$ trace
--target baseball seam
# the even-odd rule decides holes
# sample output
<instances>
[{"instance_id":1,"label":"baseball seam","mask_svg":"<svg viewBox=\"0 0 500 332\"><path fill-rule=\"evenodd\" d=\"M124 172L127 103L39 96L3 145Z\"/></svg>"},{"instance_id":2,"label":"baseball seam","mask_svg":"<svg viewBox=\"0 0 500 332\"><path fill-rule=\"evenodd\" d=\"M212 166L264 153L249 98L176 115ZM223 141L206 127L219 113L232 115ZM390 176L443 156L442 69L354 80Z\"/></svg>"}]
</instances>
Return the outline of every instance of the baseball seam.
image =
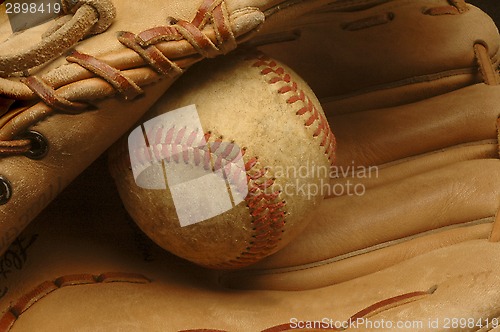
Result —
<instances>
[{"instance_id":1,"label":"baseball seam","mask_svg":"<svg viewBox=\"0 0 500 332\"><path fill-rule=\"evenodd\" d=\"M260 53L252 58L246 60L255 60L252 66L261 69L261 74L265 76L271 76L267 83L273 85L282 82L283 86L279 88L278 93L286 97L286 103L298 106L295 114L300 117L305 116L304 127L314 129L312 136L321 140L319 145L326 150L324 152L332 166L335 161L336 141L335 137L331 131L328 121L322 112L320 112L306 92L300 88L299 84L293 80L292 76L282 67L275 61L265 55Z\"/></svg>"},{"instance_id":2,"label":"baseball seam","mask_svg":"<svg viewBox=\"0 0 500 332\"><path fill-rule=\"evenodd\" d=\"M86 274L66 275L51 281L47 281L40 284L30 291L26 293L13 305L4 313L0 319L0 332L9 332L19 317L39 301L46 297L54 291L64 287L108 283L116 282L123 283L135 283L144 284L152 282L147 278L140 274L117 272L111 272L98 275Z\"/></svg>"},{"instance_id":3,"label":"baseball seam","mask_svg":"<svg viewBox=\"0 0 500 332\"><path fill-rule=\"evenodd\" d=\"M252 241L243 253L234 259L225 263L210 265L206 267L221 269L229 269L245 267L267 256L279 244L286 222L286 201L280 199L280 191L273 190L274 178L266 178L267 167L259 167L258 157L254 157L245 163L246 182L238 180L238 174L229 168L225 172L233 183L237 183L237 188L247 185L249 194L245 199L252 221L253 228ZM215 159L216 170L221 164L221 159L228 163L226 167L237 161L233 151L226 149L222 152L222 138L217 139L211 149L207 148L207 144L212 136L211 132L206 133L201 140L202 144L194 144L198 135L197 131L188 132L185 128L177 129L173 127L165 128L160 126L151 130L146 136L152 140L149 149L140 149L133 152L141 168L162 160L180 162L179 152L182 152L182 160L186 163L193 161L195 165L200 165L203 161L203 168L208 169L211 158ZM314 104L312 100L286 70L264 54L259 54L245 60L253 60L252 67L261 68L260 74L265 76L272 75L266 83L273 85L281 82L283 86L279 87L278 94L285 96L287 104L297 106L294 113L300 117L304 117L304 127L313 130L312 137L319 140L319 146L324 149L324 153L332 166L335 160L336 140L330 129L327 119ZM245 147L236 155L242 157L246 151ZM235 147L234 143L228 146Z\"/></svg>"},{"instance_id":4,"label":"baseball seam","mask_svg":"<svg viewBox=\"0 0 500 332\"><path fill-rule=\"evenodd\" d=\"M174 126L168 128L163 127L153 128L146 136L153 141L147 142L148 148L138 148L132 150L134 159L133 169L139 173L154 164L168 163L173 162L178 163L183 162L187 164L191 163L197 166L201 166L206 170L224 170L223 174L232 183L237 185L237 189L242 192L243 185L246 186L246 178L240 175L244 174L242 169L236 166L245 153L246 149L241 150L233 143L225 145L220 137L210 144L209 143L213 133L207 132L200 138L199 131L195 130L188 132L186 127L178 129Z\"/></svg>"},{"instance_id":5,"label":"baseball seam","mask_svg":"<svg viewBox=\"0 0 500 332\"><path fill-rule=\"evenodd\" d=\"M141 148L130 151L139 164L132 165L135 168L144 169L156 163L169 162L192 164L214 171L220 169L224 169L224 175L239 191L243 192L243 185L248 192L244 200L251 216L252 230L252 239L244 251L233 259L225 263L204 265L209 268L220 269L231 269L244 267L259 260L275 248L281 240L286 222L286 202L280 197L281 191L274 189L275 179L268 176L268 167L263 167L257 156L250 158L244 163L244 171L235 164L246 155L246 148L238 148L234 142L224 145L222 136L215 139L210 131L200 137L199 130L189 131L184 127L179 129L174 127L167 128L160 126L150 130L146 136L151 140L148 148ZM211 161L215 160L212 167Z\"/></svg>"}]
</instances>

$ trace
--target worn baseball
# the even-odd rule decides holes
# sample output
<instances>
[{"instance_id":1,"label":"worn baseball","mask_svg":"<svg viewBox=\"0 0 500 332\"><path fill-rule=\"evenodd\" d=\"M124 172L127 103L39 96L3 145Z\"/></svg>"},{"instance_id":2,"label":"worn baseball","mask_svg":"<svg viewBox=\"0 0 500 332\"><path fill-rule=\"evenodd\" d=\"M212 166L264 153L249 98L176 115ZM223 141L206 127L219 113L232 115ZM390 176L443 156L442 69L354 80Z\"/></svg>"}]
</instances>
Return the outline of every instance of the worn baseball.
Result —
<instances>
[{"instance_id":1,"label":"worn baseball","mask_svg":"<svg viewBox=\"0 0 500 332\"><path fill-rule=\"evenodd\" d=\"M139 126L112 148L110 154L110 167L120 195L128 212L143 231L159 245L172 253L203 266L216 269L231 269L245 267L279 250L296 237L313 217L313 213L328 189L330 170L335 155L335 139L319 103L310 88L297 74L281 63L259 53L252 55L233 55L207 61L190 69L162 98L147 114Z\"/></svg>"}]
</instances>

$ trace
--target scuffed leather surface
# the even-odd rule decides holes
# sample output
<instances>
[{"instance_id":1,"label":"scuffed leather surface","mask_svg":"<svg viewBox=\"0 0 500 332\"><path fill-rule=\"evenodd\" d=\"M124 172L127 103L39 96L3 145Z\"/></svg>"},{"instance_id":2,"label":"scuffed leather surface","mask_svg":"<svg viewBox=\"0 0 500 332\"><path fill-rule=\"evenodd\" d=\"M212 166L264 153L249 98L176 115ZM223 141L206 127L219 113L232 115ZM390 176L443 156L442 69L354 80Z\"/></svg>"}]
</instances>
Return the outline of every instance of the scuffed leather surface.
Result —
<instances>
[{"instance_id":1,"label":"scuffed leather surface","mask_svg":"<svg viewBox=\"0 0 500 332\"><path fill-rule=\"evenodd\" d=\"M424 14L426 9L449 5L447 0L403 1L390 1L364 10L352 11L319 10L308 12L298 19L282 22L280 30L267 33L266 26L261 33L262 42L284 39L281 43L273 43L259 47L265 52L294 68L311 86L323 103L326 112L335 114L401 105L438 95L481 81L481 77L476 69L476 62L473 47L474 43L481 42L488 46L490 57L495 64L499 63L500 40L496 26L489 16L476 7L469 5L469 10L462 14L433 16ZM391 14L393 18L382 24L368 25L362 29L351 31L345 27L350 24L376 17L385 17Z\"/></svg>"},{"instance_id":2,"label":"scuffed leather surface","mask_svg":"<svg viewBox=\"0 0 500 332\"><path fill-rule=\"evenodd\" d=\"M0 173L12 184L13 197L7 204L0 207L0 252L3 252L25 226L43 210L69 183L133 125L173 83L174 79L162 79L147 71L141 71L150 84L144 88L144 95L135 101L125 102L122 97L117 95L105 100L91 100L95 110L74 116L58 113L35 124L31 129L38 131L49 141L49 153L41 160L31 160L24 157L4 157L0 159ZM127 48L118 41L117 36L118 31L128 31L135 33L158 26L166 25L169 17L191 21L202 2L201 0L192 1L168 2L153 0L139 2L113 1L117 14L116 19L106 32L87 38L73 47L80 52L89 54L95 57L112 54L107 60L116 62ZM5 13L1 13L3 26L0 30L0 40L7 40L2 46L4 51L10 53L19 51L37 43L45 31L56 23L52 21L11 36ZM262 23L251 12L258 12L260 8L264 10L268 3L230 0L225 2L229 10L234 11L235 17L239 18L237 28L244 30L252 25L249 34ZM35 70L31 74L41 75L55 69L52 79L57 80L79 80L75 75L75 65L68 64L64 55ZM98 78L80 86L78 92L90 94L90 100L95 98L93 91L101 92L109 88L109 84ZM11 86L4 78L2 82L7 87ZM286 9L275 15L286 15ZM174 54L175 48L180 45L176 44L172 47ZM241 20L249 12L248 19ZM69 71L74 76L68 79ZM17 83L18 78L11 79Z\"/></svg>"},{"instance_id":3,"label":"scuffed leather surface","mask_svg":"<svg viewBox=\"0 0 500 332\"><path fill-rule=\"evenodd\" d=\"M348 184L362 186L366 191L361 195L342 193L332 193L315 214L315 220L297 240L278 253L243 271L232 273L221 273L220 283L233 288L297 290L321 287L364 276L437 249L477 239L489 239L496 228L500 206L498 128L500 87L471 82L465 87L436 84L450 88L450 92L440 94L441 90L432 90L438 95L408 103L414 97L421 97L419 89L405 85L405 98L396 97L396 106L382 107L378 104L365 103L368 92L354 96L347 113L332 107L329 119L338 141L337 175L330 185L346 190ZM419 36L408 40L408 44L397 43L379 49L380 53L403 55L397 61L410 60L406 56L423 48L444 46L436 40L429 45L417 42ZM287 55L297 66L297 72L316 73L324 70L323 63L298 61L285 43L262 47L278 54ZM364 77L382 80L394 67L381 62L364 70ZM425 61L408 62L397 73L407 74L426 63L430 66L447 65L445 61L431 62L428 55ZM493 33L492 40L498 40L496 28L483 12L472 8L462 16L449 15L462 24L474 10L487 21ZM399 2L399 9L421 8L425 2ZM417 10L419 16L408 27L426 25L428 19ZM316 81L320 91L336 91L325 81ZM337 56L354 67L356 63L346 53L342 56L329 52L333 58ZM459 44L468 38L467 32L463 40L461 34L446 40L451 44ZM398 95L399 87L381 89L383 95ZM443 54L450 55L460 48L454 47L442 48ZM437 38L443 30L437 29L423 37ZM386 37L371 30L374 43ZM323 52L322 46L309 47L310 53ZM351 170L359 168L365 173L351 174ZM374 169L372 176L366 176L366 170ZM396 5L390 2L379 7ZM329 104L329 98L324 98L324 104ZM376 6L371 10L384 11ZM451 27L443 26L444 32ZM478 70L476 63L471 69ZM457 55L457 60L465 58Z\"/></svg>"},{"instance_id":4,"label":"scuffed leather surface","mask_svg":"<svg viewBox=\"0 0 500 332\"><path fill-rule=\"evenodd\" d=\"M380 167L379 177L372 179L354 179L366 185L367 193L361 197L330 197L318 212L317 222L306 231L301 239L259 266L235 276L222 276L194 266L158 249L131 226L101 161L82 176L23 234L25 238L38 233L38 238L28 250L27 258L20 270L12 270L7 279L0 279L0 286L8 286L8 293L0 301L0 313L4 312L23 295L41 283L67 274L118 271L142 273L153 281L147 284L115 283L68 287L55 291L35 304L17 320L12 331L40 330L116 331L120 330L173 331L204 328L232 331L259 331L288 322L294 317L304 320L334 319L342 321L379 301L410 292L428 292L427 296L372 313L370 321L421 321L424 325L408 331L428 331L427 321L436 319L441 323L437 331L479 331L479 328L444 328L445 320L451 318L482 320L499 318L500 248L491 236L492 230L498 229L499 187L497 105L498 87L475 84L463 89L453 84L451 92L413 103L404 102L402 107L373 107L367 102L363 112L342 115L332 112L330 119L339 143L339 165L350 165L353 160L362 165L376 165ZM333 179L332 183L347 182L347 178ZM498 330L492 325L481 330Z\"/></svg>"},{"instance_id":5,"label":"scuffed leather surface","mask_svg":"<svg viewBox=\"0 0 500 332\"><path fill-rule=\"evenodd\" d=\"M219 329L229 331L259 331L288 322L294 317L304 320L329 318L342 321L373 303L408 292L425 291L437 286L432 295L377 313L370 320L412 321L438 319L443 327L445 318L458 317L482 319L499 317L498 304L500 295L494 290L500 287L500 246L481 237L451 246L443 247L403 261L381 271L321 288L294 292L286 291L228 290L217 285L211 273L180 260L157 248L131 226L110 179L106 173L104 161L100 160L74 182L22 235L28 240L34 233L39 236L27 252L27 258L21 269L12 271L6 280L2 278L0 285L9 289L0 302L0 313L4 313L19 297L41 283L65 275L82 273L125 272L140 273L151 279L151 283L145 284L118 283L70 286L57 290L40 300L19 317L11 331L26 331L34 328L38 331L74 330L79 331L118 331L123 330L150 331L176 331L190 329ZM429 331L424 328L409 331ZM450 330L442 327L438 331Z\"/></svg>"}]
</instances>

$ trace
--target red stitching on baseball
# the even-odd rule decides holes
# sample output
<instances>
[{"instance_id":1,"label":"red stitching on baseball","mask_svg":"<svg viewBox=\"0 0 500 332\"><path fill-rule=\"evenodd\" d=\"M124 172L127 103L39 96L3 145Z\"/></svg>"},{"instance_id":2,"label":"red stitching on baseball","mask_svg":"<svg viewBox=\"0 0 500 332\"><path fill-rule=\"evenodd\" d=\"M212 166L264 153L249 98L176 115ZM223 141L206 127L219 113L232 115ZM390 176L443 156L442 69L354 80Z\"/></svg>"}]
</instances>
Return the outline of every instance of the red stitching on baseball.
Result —
<instances>
[{"instance_id":1,"label":"red stitching on baseball","mask_svg":"<svg viewBox=\"0 0 500 332\"><path fill-rule=\"evenodd\" d=\"M224 169L224 175L240 192L249 191L244 199L254 226L252 239L245 251L238 256L226 263L206 266L210 268L225 269L240 268L257 261L264 257L277 246L283 233L286 222L286 202L280 199L280 191L274 190L273 185L276 179L266 177L268 171L267 167L262 167L257 157L253 157L244 162L244 170L235 164L246 155L246 148L240 149L233 141L226 145L221 137L214 138L213 134L209 132L202 134L196 130L188 131L185 127L181 128L157 126L150 129L145 135L150 139L154 139L147 148L143 147L131 147L131 152L139 164L132 167L147 167L153 163L165 162L186 163L192 162L197 166L203 166L207 171L213 167L213 171ZM182 161L178 158L182 153Z\"/></svg>"},{"instance_id":2,"label":"red stitching on baseball","mask_svg":"<svg viewBox=\"0 0 500 332\"><path fill-rule=\"evenodd\" d=\"M300 89L298 83L292 80L291 75L282 67L278 66L277 62L262 54L259 54L254 57L246 60L256 60L251 66L258 68L263 67L261 74L266 76L273 75L267 82L272 85L283 81L285 85L278 90L278 94L284 94L294 93L285 100L289 104L300 104L300 108L296 112L297 116L310 115L304 122L305 127L317 126L313 133L312 137L322 137L320 146L325 148L325 152L331 165L333 165L335 161L336 140L330 129L327 119L316 107L304 91Z\"/></svg>"},{"instance_id":3,"label":"red stitching on baseball","mask_svg":"<svg viewBox=\"0 0 500 332\"><path fill-rule=\"evenodd\" d=\"M111 273L105 273L98 275L87 274L69 275L63 276L51 281L47 281L42 283L30 291L26 293L13 305L4 313L0 319L0 332L5 332L10 331L19 317L39 301L46 297L53 292L64 287L115 282L128 283L140 283L145 284L151 281L143 275L131 273L113 272Z\"/></svg>"},{"instance_id":4,"label":"red stitching on baseball","mask_svg":"<svg viewBox=\"0 0 500 332\"><path fill-rule=\"evenodd\" d=\"M240 158L244 156L245 150L235 154L233 141L225 147L222 138L214 139L212 133L208 132L200 138L201 134L196 131L187 132L187 128L163 127L152 128L146 135L149 139L155 139L148 148L132 149L131 153L142 166L146 167L152 163L162 161L179 163L180 154L184 163L194 162L196 166L202 165L207 171L211 168L215 170L224 169L226 178L233 183L240 192L244 189L249 191L245 200L251 216L254 229L253 240L245 251L238 257L226 263L210 266L212 268L233 268L242 267L256 261L275 248L281 239L286 220L285 202L279 200L280 192L272 189L275 179L266 178L267 169L259 166L258 158L254 157L246 161L244 170L232 167L236 162L235 158ZM296 116L305 116L304 127L315 129L311 135L320 140L319 145L325 149L325 153L330 163L334 164L336 142L326 118L315 106L312 101L287 72L274 61L263 55L259 55L252 66L257 68L264 67L261 71L262 75L274 75L268 80L269 84L275 84L281 82L285 84L277 92L283 95L290 94L285 101L289 104L296 104L301 107L296 111ZM246 172L246 182L238 174L242 172ZM216 160L212 166L211 160Z\"/></svg>"}]
</instances>

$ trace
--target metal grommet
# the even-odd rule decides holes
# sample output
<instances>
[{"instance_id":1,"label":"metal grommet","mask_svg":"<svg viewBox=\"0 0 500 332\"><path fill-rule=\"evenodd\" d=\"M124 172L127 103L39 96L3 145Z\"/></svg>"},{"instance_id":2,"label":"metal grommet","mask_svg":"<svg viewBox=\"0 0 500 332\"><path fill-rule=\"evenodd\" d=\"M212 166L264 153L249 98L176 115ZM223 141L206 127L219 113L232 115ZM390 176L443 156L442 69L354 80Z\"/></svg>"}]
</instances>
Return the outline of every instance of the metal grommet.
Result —
<instances>
[{"instance_id":1,"label":"metal grommet","mask_svg":"<svg viewBox=\"0 0 500 332\"><path fill-rule=\"evenodd\" d=\"M9 201L12 196L12 188L10 183L7 179L2 176L0 176L0 205L5 205Z\"/></svg>"},{"instance_id":2,"label":"metal grommet","mask_svg":"<svg viewBox=\"0 0 500 332\"><path fill-rule=\"evenodd\" d=\"M34 160L39 160L43 158L47 155L49 148L48 142L45 137L41 134L35 131L29 131L22 137L25 139L29 139L31 142L31 149L24 155L27 157Z\"/></svg>"}]
</instances>

